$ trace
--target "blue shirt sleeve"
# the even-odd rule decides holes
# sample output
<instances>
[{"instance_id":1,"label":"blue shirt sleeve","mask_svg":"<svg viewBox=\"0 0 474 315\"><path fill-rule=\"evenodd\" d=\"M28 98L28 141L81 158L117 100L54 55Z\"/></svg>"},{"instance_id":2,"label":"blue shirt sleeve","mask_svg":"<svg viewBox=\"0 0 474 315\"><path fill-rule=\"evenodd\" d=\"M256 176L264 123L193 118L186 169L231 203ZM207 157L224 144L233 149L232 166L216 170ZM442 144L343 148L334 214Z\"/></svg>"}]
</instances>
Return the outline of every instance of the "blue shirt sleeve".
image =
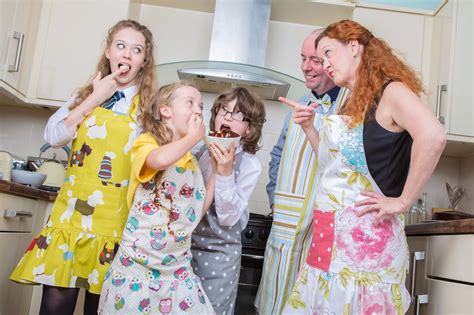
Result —
<instances>
[{"instance_id":1,"label":"blue shirt sleeve","mask_svg":"<svg viewBox=\"0 0 474 315\"><path fill-rule=\"evenodd\" d=\"M269 178L270 180L266 187L266 189L269 200L270 207L272 208L274 203L274 196L279 167L283 148L286 138L291 117L291 110L285 118L283 127L281 131L280 135L276 144L273 148L270 154L271 155L271 159L269 163Z\"/></svg>"}]
</instances>

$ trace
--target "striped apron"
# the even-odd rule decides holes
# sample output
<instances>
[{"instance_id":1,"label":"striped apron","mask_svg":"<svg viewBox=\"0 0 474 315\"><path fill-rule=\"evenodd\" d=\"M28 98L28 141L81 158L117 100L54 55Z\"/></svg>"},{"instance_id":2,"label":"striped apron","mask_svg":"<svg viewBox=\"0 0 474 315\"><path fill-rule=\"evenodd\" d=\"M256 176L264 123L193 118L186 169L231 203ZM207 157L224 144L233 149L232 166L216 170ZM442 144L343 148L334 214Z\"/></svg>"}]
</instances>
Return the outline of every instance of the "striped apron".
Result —
<instances>
[{"instance_id":1,"label":"striped apron","mask_svg":"<svg viewBox=\"0 0 474 315\"><path fill-rule=\"evenodd\" d=\"M312 188L317 184L316 172L317 168L317 162L315 154L302 129L297 125L290 121L286 140L283 149L276 186L272 229L267 242L262 277L255 302L255 306L260 314L280 314L294 285L298 271L305 261L311 239L311 225L313 205L315 192ZM350 92L342 87L337 98L333 102L332 113L336 111L342 105ZM321 124L321 115L316 115L315 122L316 127Z\"/></svg>"}]
</instances>

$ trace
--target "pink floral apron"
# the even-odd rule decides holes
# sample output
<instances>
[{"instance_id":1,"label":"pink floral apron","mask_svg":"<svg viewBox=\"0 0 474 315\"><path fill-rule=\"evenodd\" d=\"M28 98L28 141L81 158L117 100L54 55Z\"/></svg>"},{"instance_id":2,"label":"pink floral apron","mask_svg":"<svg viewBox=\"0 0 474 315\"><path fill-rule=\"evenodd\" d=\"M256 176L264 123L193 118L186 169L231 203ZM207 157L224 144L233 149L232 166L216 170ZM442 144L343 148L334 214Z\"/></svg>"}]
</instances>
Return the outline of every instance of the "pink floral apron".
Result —
<instances>
[{"instance_id":1,"label":"pink floral apron","mask_svg":"<svg viewBox=\"0 0 474 315\"><path fill-rule=\"evenodd\" d=\"M359 194L364 190L381 192L368 170L363 143L363 124L351 129L347 126L344 116L331 115L324 117L319 131L320 141L318 152L318 178L313 216L313 237L306 263L300 271L295 285L284 310L283 314L402 314L408 309L410 298L404 286L406 273L407 255L407 245L404 230L403 215L389 216L379 221L374 220L376 213L372 212L360 217L355 216L360 209L354 207L354 202L367 198Z\"/></svg>"}]
</instances>

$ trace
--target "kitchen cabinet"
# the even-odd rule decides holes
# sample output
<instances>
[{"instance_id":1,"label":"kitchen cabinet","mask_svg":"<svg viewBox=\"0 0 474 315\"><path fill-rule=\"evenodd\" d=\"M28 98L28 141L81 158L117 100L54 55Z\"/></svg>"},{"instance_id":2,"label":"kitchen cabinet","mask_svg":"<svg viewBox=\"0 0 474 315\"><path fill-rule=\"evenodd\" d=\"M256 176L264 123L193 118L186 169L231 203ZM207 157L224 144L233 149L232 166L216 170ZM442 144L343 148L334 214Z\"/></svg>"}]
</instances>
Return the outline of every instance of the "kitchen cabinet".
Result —
<instances>
[{"instance_id":1,"label":"kitchen cabinet","mask_svg":"<svg viewBox=\"0 0 474 315\"><path fill-rule=\"evenodd\" d=\"M29 314L30 302L33 286L17 284L9 280L9 276L13 269L19 261L28 245L36 234L40 231L44 223L44 216L48 202L44 200L30 198L17 196L5 193L0 193L0 253L2 253L2 262L0 266L0 315L19 314Z\"/></svg>"},{"instance_id":2,"label":"kitchen cabinet","mask_svg":"<svg viewBox=\"0 0 474 315\"><path fill-rule=\"evenodd\" d=\"M473 262L474 250L473 246L474 234L458 234L451 235L408 236L407 240L410 252L409 273L407 277L406 286L413 298L407 314L474 314L474 275Z\"/></svg>"},{"instance_id":3,"label":"kitchen cabinet","mask_svg":"<svg viewBox=\"0 0 474 315\"><path fill-rule=\"evenodd\" d=\"M429 280L428 287L429 302L426 306L426 314L474 314L474 270L473 265L474 243L474 235L444 235L430 236L427 251L428 253L426 275Z\"/></svg>"},{"instance_id":4,"label":"kitchen cabinet","mask_svg":"<svg viewBox=\"0 0 474 315\"><path fill-rule=\"evenodd\" d=\"M422 236L414 236L410 237L407 237L407 241L409 249L409 261L408 272L406 280L406 288L410 294L411 300L410 308L407 312L408 315L419 314L425 306L428 292L428 282L425 276L427 247L428 241L428 237Z\"/></svg>"},{"instance_id":5,"label":"kitchen cabinet","mask_svg":"<svg viewBox=\"0 0 474 315\"><path fill-rule=\"evenodd\" d=\"M427 53L426 49L427 41L430 38L431 26L433 18L425 15L362 7L355 7L353 14L353 20L358 22L372 31L373 35L382 39L404 60L424 79L429 71L429 59L426 55Z\"/></svg>"},{"instance_id":6,"label":"kitchen cabinet","mask_svg":"<svg viewBox=\"0 0 474 315\"><path fill-rule=\"evenodd\" d=\"M468 142L474 142L473 77L474 70L472 58L473 52L473 27L472 18L474 10L474 3L470 0L451 0L435 17L433 25L433 34L432 47L433 55L432 62L433 68L430 80L430 90L437 92L431 95L430 103L434 104L436 113L446 128L448 140Z\"/></svg>"},{"instance_id":7,"label":"kitchen cabinet","mask_svg":"<svg viewBox=\"0 0 474 315\"><path fill-rule=\"evenodd\" d=\"M105 40L108 29L120 20L136 15L139 6L132 4L133 0L118 0L114 1L104 0L78 1L46 0L41 1L21 0L0 1L2 33L7 24L20 24L16 29L28 28L29 32L25 37L20 65L23 73L11 75L5 68L1 77L4 82L3 89L23 103L51 106L59 106L73 94L74 90L84 85L92 76L99 57L105 46ZM16 43L12 40L8 39L9 48L3 53L10 64L14 61L13 55L16 51ZM17 8L14 17L10 17L12 8ZM13 22L8 23L7 19Z\"/></svg>"},{"instance_id":8,"label":"kitchen cabinet","mask_svg":"<svg viewBox=\"0 0 474 315\"><path fill-rule=\"evenodd\" d=\"M31 91L37 99L45 101L55 101L62 102L71 96L74 90L84 85L94 72L99 58L105 46L105 39L109 28L119 21L128 17L129 0L118 0L112 1L104 0L82 1L69 1L52 0L44 2L41 13L41 20L38 37L38 56L35 61L35 69L37 73L37 88Z\"/></svg>"},{"instance_id":9,"label":"kitchen cabinet","mask_svg":"<svg viewBox=\"0 0 474 315\"><path fill-rule=\"evenodd\" d=\"M17 0L0 1L0 87L11 94L25 97L30 78L30 70L33 58L33 52L36 39L36 29L38 24L40 7L41 1Z\"/></svg>"}]
</instances>

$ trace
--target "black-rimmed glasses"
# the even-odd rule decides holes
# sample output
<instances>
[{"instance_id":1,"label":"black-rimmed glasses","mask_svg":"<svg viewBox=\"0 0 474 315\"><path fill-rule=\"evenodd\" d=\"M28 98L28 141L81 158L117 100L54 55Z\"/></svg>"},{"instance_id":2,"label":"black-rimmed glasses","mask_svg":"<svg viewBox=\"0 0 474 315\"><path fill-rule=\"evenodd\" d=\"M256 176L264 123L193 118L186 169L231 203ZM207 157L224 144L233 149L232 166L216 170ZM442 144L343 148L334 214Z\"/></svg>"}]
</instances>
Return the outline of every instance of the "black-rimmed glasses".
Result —
<instances>
[{"instance_id":1,"label":"black-rimmed glasses","mask_svg":"<svg viewBox=\"0 0 474 315\"><path fill-rule=\"evenodd\" d=\"M229 112L230 114L232 119L238 121L249 121L242 112L235 112L229 111L223 107L220 107L217 112L217 114L221 116L226 116Z\"/></svg>"}]
</instances>

